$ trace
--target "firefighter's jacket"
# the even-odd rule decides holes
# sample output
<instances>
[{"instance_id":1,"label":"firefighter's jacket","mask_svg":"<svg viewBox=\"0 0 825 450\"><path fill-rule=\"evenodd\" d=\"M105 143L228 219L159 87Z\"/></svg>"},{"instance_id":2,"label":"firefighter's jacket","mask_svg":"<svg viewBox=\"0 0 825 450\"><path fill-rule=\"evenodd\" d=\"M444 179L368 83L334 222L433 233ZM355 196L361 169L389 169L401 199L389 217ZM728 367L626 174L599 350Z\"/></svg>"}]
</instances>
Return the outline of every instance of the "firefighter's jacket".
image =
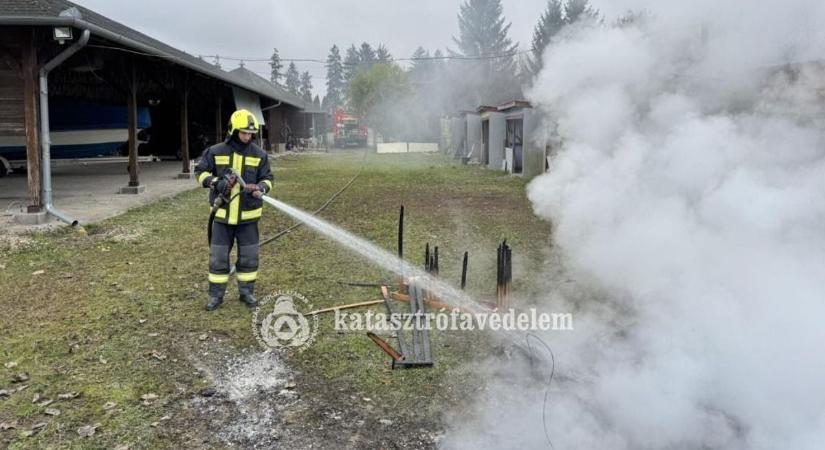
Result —
<instances>
[{"instance_id":1,"label":"firefighter's jacket","mask_svg":"<svg viewBox=\"0 0 825 450\"><path fill-rule=\"evenodd\" d=\"M234 168L237 173L241 174L245 184L257 184L265 193L272 189L273 178L267 154L253 142L245 144L231 137L224 142L214 145L205 150L195 170L195 174L199 183L204 187L208 188L222 176L228 175L228 168ZM263 201L240 188L240 183L236 183L229 196L230 203L217 209L214 221L233 225L260 220ZM210 205L214 205L218 193L211 189L209 196Z\"/></svg>"}]
</instances>

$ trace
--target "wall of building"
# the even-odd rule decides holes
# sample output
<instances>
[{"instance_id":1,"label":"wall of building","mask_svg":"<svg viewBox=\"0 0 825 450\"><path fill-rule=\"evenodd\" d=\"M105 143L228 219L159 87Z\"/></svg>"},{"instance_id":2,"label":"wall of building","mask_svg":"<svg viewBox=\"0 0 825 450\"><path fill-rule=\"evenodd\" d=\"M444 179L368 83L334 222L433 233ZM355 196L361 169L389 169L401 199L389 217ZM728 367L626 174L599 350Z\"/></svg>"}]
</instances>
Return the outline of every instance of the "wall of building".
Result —
<instances>
[{"instance_id":1,"label":"wall of building","mask_svg":"<svg viewBox=\"0 0 825 450\"><path fill-rule=\"evenodd\" d=\"M488 163L487 167L493 170L501 170L505 155L504 150L504 146L506 127L505 115L503 113L491 112L488 117L489 123L489 146Z\"/></svg>"},{"instance_id":2,"label":"wall of building","mask_svg":"<svg viewBox=\"0 0 825 450\"><path fill-rule=\"evenodd\" d=\"M470 155L470 161L479 162L481 161L482 146L482 131L481 116L478 114L467 113L466 118L467 133L466 138L466 144L464 156Z\"/></svg>"},{"instance_id":3,"label":"wall of building","mask_svg":"<svg viewBox=\"0 0 825 450\"><path fill-rule=\"evenodd\" d=\"M523 110L523 143L523 178L530 179L543 173L545 168L545 153L546 141L540 127L540 118L538 112L530 107Z\"/></svg>"},{"instance_id":4,"label":"wall of building","mask_svg":"<svg viewBox=\"0 0 825 450\"><path fill-rule=\"evenodd\" d=\"M24 89L24 82L16 66L21 64L22 46L21 33L16 30L11 31L3 30L3 47L0 62L0 136L25 136L25 127L23 97Z\"/></svg>"},{"instance_id":5,"label":"wall of building","mask_svg":"<svg viewBox=\"0 0 825 450\"><path fill-rule=\"evenodd\" d=\"M466 122L464 117L454 117L452 120L452 135L450 147L448 154L457 158L460 158L464 150L466 135Z\"/></svg>"}]
</instances>

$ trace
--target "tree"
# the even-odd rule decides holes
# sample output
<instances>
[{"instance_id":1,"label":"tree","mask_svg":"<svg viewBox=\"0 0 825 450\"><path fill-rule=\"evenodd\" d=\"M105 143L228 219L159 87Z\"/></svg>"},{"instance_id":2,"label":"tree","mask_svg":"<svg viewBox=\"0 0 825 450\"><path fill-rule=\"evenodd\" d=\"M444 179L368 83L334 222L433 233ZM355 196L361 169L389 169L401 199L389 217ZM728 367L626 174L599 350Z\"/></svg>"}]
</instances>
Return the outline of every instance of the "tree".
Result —
<instances>
[{"instance_id":1,"label":"tree","mask_svg":"<svg viewBox=\"0 0 825 450\"><path fill-rule=\"evenodd\" d=\"M285 87L287 91L295 95L300 95L299 92L301 82L300 75L294 62L291 62L287 70L285 77Z\"/></svg>"},{"instance_id":2,"label":"tree","mask_svg":"<svg viewBox=\"0 0 825 450\"><path fill-rule=\"evenodd\" d=\"M517 83L515 76L515 64L512 56L505 56L515 54L518 44L514 44L508 36L509 22L506 25L500 0L467 0L461 5L458 16L459 28L459 37L452 37L459 50L451 53L466 57L477 57L476 61L467 61L463 68L457 68L457 73L476 75L475 79L467 79L467 91L463 102L465 107L474 107L481 104L505 100L505 97L512 96L513 88Z\"/></svg>"},{"instance_id":3,"label":"tree","mask_svg":"<svg viewBox=\"0 0 825 450\"><path fill-rule=\"evenodd\" d=\"M343 98L345 86L344 71L339 50L337 46L333 45L328 56L326 63L327 72L326 79L326 83L327 91L325 99L325 110L328 108L332 109L343 103Z\"/></svg>"},{"instance_id":4,"label":"tree","mask_svg":"<svg viewBox=\"0 0 825 450\"><path fill-rule=\"evenodd\" d=\"M305 102L310 104L313 102L312 89L313 88L311 80L312 78L309 72L306 71L301 74L299 92L301 97Z\"/></svg>"},{"instance_id":5,"label":"tree","mask_svg":"<svg viewBox=\"0 0 825 450\"><path fill-rule=\"evenodd\" d=\"M377 64L359 71L353 78L349 86L348 96L351 107L358 114L366 118L369 124L386 138L394 137L403 127L407 119L399 105L409 93L409 88L405 72L395 63Z\"/></svg>"},{"instance_id":6,"label":"tree","mask_svg":"<svg viewBox=\"0 0 825 450\"><path fill-rule=\"evenodd\" d=\"M411 57L411 71L421 70L423 68L429 66L430 60L430 56L429 52L425 50L422 46L419 46L414 52Z\"/></svg>"},{"instance_id":7,"label":"tree","mask_svg":"<svg viewBox=\"0 0 825 450\"><path fill-rule=\"evenodd\" d=\"M543 66L542 54L551 40L567 23L564 14L564 6L560 0L548 0L547 6L534 29L531 52L532 58L525 63L524 71L530 71L534 75L538 73Z\"/></svg>"},{"instance_id":8,"label":"tree","mask_svg":"<svg viewBox=\"0 0 825 450\"><path fill-rule=\"evenodd\" d=\"M322 104L318 94L316 94L313 100L313 105L316 110L320 110Z\"/></svg>"},{"instance_id":9,"label":"tree","mask_svg":"<svg viewBox=\"0 0 825 450\"><path fill-rule=\"evenodd\" d=\"M651 17L651 13L646 10L637 11L629 10L626 13L618 17L615 21L613 25L619 28L629 27L635 25L643 23Z\"/></svg>"},{"instance_id":10,"label":"tree","mask_svg":"<svg viewBox=\"0 0 825 450\"><path fill-rule=\"evenodd\" d=\"M405 119L401 131L404 140L431 142L439 139L440 119L445 113L454 111L455 106L450 104L452 87L455 83L447 79L443 61L435 58L443 58L443 54L438 50L431 56L430 52L422 47L418 47L412 55L410 68L407 73L411 93L400 106L404 112Z\"/></svg>"},{"instance_id":11,"label":"tree","mask_svg":"<svg viewBox=\"0 0 825 450\"><path fill-rule=\"evenodd\" d=\"M344 78L345 84L348 85L358 70L360 65L360 56L357 48L352 44L347 50L346 55L343 66Z\"/></svg>"},{"instance_id":12,"label":"tree","mask_svg":"<svg viewBox=\"0 0 825 450\"><path fill-rule=\"evenodd\" d=\"M436 49L432 56L432 65L436 67L441 67L442 69L445 64L445 60L444 59L445 57L443 53L440 49Z\"/></svg>"},{"instance_id":13,"label":"tree","mask_svg":"<svg viewBox=\"0 0 825 450\"><path fill-rule=\"evenodd\" d=\"M283 76L281 72L283 65L280 58L279 53L277 48L273 48L273 53L270 59L270 63L271 71L270 81L277 85L280 85L280 81Z\"/></svg>"},{"instance_id":14,"label":"tree","mask_svg":"<svg viewBox=\"0 0 825 450\"><path fill-rule=\"evenodd\" d=\"M359 59L360 63L364 66L371 66L376 60L376 54L372 47L367 42L363 42L358 52L359 54Z\"/></svg>"},{"instance_id":15,"label":"tree","mask_svg":"<svg viewBox=\"0 0 825 450\"><path fill-rule=\"evenodd\" d=\"M388 63L392 60L392 56L388 50L383 44L379 44L379 45L375 53L375 56L378 62L384 63Z\"/></svg>"},{"instance_id":16,"label":"tree","mask_svg":"<svg viewBox=\"0 0 825 450\"><path fill-rule=\"evenodd\" d=\"M596 9L593 9L589 3L589 0L569 0L565 6L566 23L571 24L581 20L588 20L586 19L598 20L600 12Z\"/></svg>"},{"instance_id":17,"label":"tree","mask_svg":"<svg viewBox=\"0 0 825 450\"><path fill-rule=\"evenodd\" d=\"M409 70L408 69L409 81L414 85L419 86L432 80L433 76L432 70L434 67L429 51L425 50L423 47L419 46L411 56L411 64Z\"/></svg>"}]
</instances>

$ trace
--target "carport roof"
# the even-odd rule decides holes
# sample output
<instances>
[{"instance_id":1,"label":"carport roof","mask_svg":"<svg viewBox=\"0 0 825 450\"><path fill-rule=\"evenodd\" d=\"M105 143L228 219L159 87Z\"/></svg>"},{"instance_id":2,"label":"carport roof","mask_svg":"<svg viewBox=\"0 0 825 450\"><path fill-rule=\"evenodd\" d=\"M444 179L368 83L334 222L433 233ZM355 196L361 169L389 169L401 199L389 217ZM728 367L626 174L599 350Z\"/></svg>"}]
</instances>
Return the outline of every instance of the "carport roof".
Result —
<instances>
[{"instance_id":1,"label":"carport roof","mask_svg":"<svg viewBox=\"0 0 825 450\"><path fill-rule=\"evenodd\" d=\"M300 98L267 80L244 67L239 67L227 73L245 83L244 87L259 93L268 92L270 95L264 94L268 97L288 103L292 105L298 106L303 109L308 109L309 106Z\"/></svg>"},{"instance_id":2,"label":"carport roof","mask_svg":"<svg viewBox=\"0 0 825 450\"><path fill-rule=\"evenodd\" d=\"M211 64L81 6L66 0L1 0L0 5L0 25L59 26L70 26L81 29L87 29L93 34L132 49L158 56L195 71L251 91L268 98L290 104L304 110L305 106L303 101L262 79L263 83L258 82L244 73L226 72ZM75 8L79 15L70 13L70 8Z\"/></svg>"}]
</instances>

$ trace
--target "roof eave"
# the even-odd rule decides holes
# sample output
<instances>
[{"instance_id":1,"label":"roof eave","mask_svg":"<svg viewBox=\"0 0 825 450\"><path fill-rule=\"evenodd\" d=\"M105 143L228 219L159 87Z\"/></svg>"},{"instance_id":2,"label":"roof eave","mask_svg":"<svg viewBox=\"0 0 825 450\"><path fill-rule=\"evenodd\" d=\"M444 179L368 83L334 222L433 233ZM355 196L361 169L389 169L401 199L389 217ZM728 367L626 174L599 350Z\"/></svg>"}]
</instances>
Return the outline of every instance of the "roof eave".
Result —
<instances>
[{"instance_id":1,"label":"roof eave","mask_svg":"<svg viewBox=\"0 0 825 450\"><path fill-rule=\"evenodd\" d=\"M158 49L128 38L96 25L77 18L69 17L29 16L0 16L0 26L4 25L9 26L15 25L20 26L71 26L81 29L88 29L91 33L122 45L151 54L171 60L180 65L195 71L218 79L231 85L252 91L267 98L294 106L300 109L304 109L302 105L298 105L280 98L274 98L266 92L240 84L226 72L225 76L221 74L207 72L191 62L169 54Z\"/></svg>"}]
</instances>

